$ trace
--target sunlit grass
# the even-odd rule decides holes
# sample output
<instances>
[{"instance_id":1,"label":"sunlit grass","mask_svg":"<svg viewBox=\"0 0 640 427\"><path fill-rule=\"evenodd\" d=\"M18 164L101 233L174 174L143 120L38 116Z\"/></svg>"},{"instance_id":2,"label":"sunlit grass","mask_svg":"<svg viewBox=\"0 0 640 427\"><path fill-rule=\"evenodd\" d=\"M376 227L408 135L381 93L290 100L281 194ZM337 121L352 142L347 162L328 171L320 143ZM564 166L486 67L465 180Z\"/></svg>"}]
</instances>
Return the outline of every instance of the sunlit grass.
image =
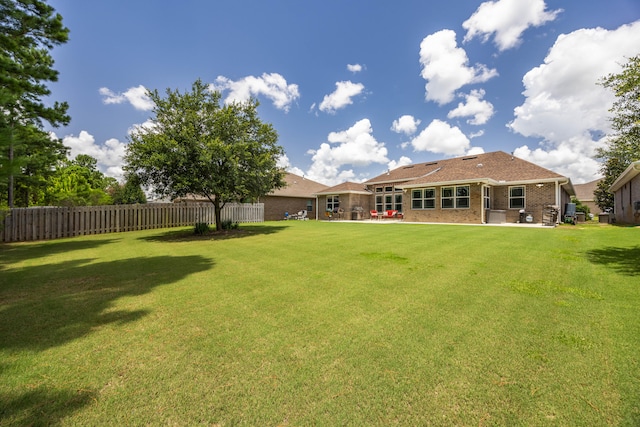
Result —
<instances>
[{"instance_id":1,"label":"sunlit grass","mask_svg":"<svg viewBox=\"0 0 640 427\"><path fill-rule=\"evenodd\" d=\"M640 261L640 229L605 226L542 229L398 224L322 223L310 221L269 223L242 227L239 233L196 237L187 229L114 234L55 241L1 246L0 268L0 424L127 425L312 425L636 425L640 423Z\"/></svg>"}]
</instances>

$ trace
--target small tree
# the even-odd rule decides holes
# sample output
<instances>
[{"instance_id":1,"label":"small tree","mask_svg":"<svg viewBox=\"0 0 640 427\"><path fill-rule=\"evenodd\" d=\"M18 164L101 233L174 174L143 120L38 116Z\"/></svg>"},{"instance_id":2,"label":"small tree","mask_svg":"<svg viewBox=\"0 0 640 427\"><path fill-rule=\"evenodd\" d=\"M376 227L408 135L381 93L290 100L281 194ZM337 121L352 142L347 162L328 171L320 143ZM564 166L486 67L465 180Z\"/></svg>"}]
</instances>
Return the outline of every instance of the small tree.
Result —
<instances>
[{"instance_id":1,"label":"small tree","mask_svg":"<svg viewBox=\"0 0 640 427\"><path fill-rule=\"evenodd\" d=\"M609 136L607 146L597 151L597 158L603 160L601 171L605 178L599 182L594 194L597 205L603 210L613 207L613 195L609 192L609 188L621 173L634 161L640 159L640 54L629 59L620 73L607 76L602 80L601 84L615 93L616 99L610 111L612 114L611 121L613 133Z\"/></svg>"},{"instance_id":2,"label":"small tree","mask_svg":"<svg viewBox=\"0 0 640 427\"><path fill-rule=\"evenodd\" d=\"M255 199L283 186L283 171L277 167L277 160L283 153L282 147L277 144L277 133L270 124L264 123L257 116L257 100L220 106L221 94L211 90L200 80L196 80L190 92L182 93L168 89L164 98L155 91L148 92L154 104L152 125L138 130L131 135L125 156L126 170L139 176L141 184L151 187L156 194L173 198L194 195L204 196L214 205L216 228L219 232L222 228L221 212L226 203Z\"/></svg>"},{"instance_id":3,"label":"small tree","mask_svg":"<svg viewBox=\"0 0 640 427\"><path fill-rule=\"evenodd\" d=\"M133 174L128 174L125 179L125 183L121 184L116 182L109 187L108 191L112 198L114 204L143 204L147 203L146 197L140 185L140 181L137 175Z\"/></svg>"}]
</instances>

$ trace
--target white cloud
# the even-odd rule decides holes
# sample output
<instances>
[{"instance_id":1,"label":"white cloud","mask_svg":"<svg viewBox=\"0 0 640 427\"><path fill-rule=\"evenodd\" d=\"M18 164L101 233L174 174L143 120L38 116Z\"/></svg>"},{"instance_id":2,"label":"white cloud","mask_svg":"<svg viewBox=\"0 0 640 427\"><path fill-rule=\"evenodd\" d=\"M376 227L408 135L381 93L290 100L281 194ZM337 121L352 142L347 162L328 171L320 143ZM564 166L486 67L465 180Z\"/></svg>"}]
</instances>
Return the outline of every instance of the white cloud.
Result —
<instances>
[{"instance_id":1,"label":"white cloud","mask_svg":"<svg viewBox=\"0 0 640 427\"><path fill-rule=\"evenodd\" d=\"M105 87L100 88L99 92L103 97L103 104L120 104L128 101L136 110L148 111L153 109L154 104L147 94L147 89L142 85L130 88L123 93L116 93Z\"/></svg>"},{"instance_id":2,"label":"white cloud","mask_svg":"<svg viewBox=\"0 0 640 427\"><path fill-rule=\"evenodd\" d=\"M362 71L363 70L363 66L360 64L348 64L347 67L348 70L354 74Z\"/></svg>"},{"instance_id":3,"label":"white cloud","mask_svg":"<svg viewBox=\"0 0 640 427\"><path fill-rule=\"evenodd\" d=\"M397 133L403 133L407 135L412 135L417 131L417 127L422 122L410 115L404 115L397 119L393 121L392 125L391 130Z\"/></svg>"},{"instance_id":4,"label":"white cloud","mask_svg":"<svg viewBox=\"0 0 640 427\"><path fill-rule=\"evenodd\" d=\"M282 168L291 173L301 176L305 176L305 172L301 169L292 165L287 155L283 154L278 160L277 163L277 167Z\"/></svg>"},{"instance_id":5,"label":"white cloud","mask_svg":"<svg viewBox=\"0 0 640 427\"><path fill-rule=\"evenodd\" d=\"M593 158L593 154L586 153L581 149L585 146L584 141L574 140L564 142L556 147L546 151L540 148L532 150L526 145L517 148L513 151L515 156L531 162L571 178L574 184L589 182L601 176L599 170L601 165Z\"/></svg>"},{"instance_id":6,"label":"white cloud","mask_svg":"<svg viewBox=\"0 0 640 427\"><path fill-rule=\"evenodd\" d=\"M456 90L468 84L484 82L498 75L496 69L488 69L485 65L479 64L469 68L469 60L464 49L457 46L455 31L445 29L425 37L420 45L420 62L423 68L421 75L427 82L425 86L426 92L426 99L434 101L441 105L452 101Z\"/></svg>"},{"instance_id":7,"label":"white cloud","mask_svg":"<svg viewBox=\"0 0 640 427\"><path fill-rule=\"evenodd\" d=\"M467 123L474 125L479 125L486 124L493 115L494 113L493 105L489 102L483 99L485 94L485 90L479 89L481 90L473 90L467 95L459 95L465 98L466 103L459 103L457 108L449 112L447 116L449 118L462 117L473 117L467 121Z\"/></svg>"},{"instance_id":8,"label":"white cloud","mask_svg":"<svg viewBox=\"0 0 640 427\"><path fill-rule=\"evenodd\" d=\"M389 162L385 145L375 139L370 121L363 118L346 131L332 132L328 135L328 143L322 143L319 149L311 151L313 164L308 172L308 178L331 185L335 185L346 180L352 180L355 176L353 170L341 170L342 166L349 165L360 167L367 166L373 163L385 164Z\"/></svg>"},{"instance_id":9,"label":"white cloud","mask_svg":"<svg viewBox=\"0 0 640 427\"><path fill-rule=\"evenodd\" d=\"M74 158L80 154L85 154L97 159L97 168L106 175L121 180L124 175L122 167L127 144L120 141L114 138L108 140L103 144L97 144L93 135L83 130L78 136L68 135L62 139L65 146L70 147L70 158Z\"/></svg>"},{"instance_id":10,"label":"white cloud","mask_svg":"<svg viewBox=\"0 0 640 427\"><path fill-rule=\"evenodd\" d=\"M300 96L297 84L288 84L285 78L281 75L277 73L263 73L261 77L249 76L245 77L241 80L233 81L223 76L218 76L210 88L219 92L230 91L224 103L239 102L247 102L251 97L264 96L271 100L276 108L283 110L288 112L292 103L297 100Z\"/></svg>"},{"instance_id":11,"label":"white cloud","mask_svg":"<svg viewBox=\"0 0 640 427\"><path fill-rule=\"evenodd\" d=\"M391 160L387 165L389 170L393 170L398 168L404 166L412 164L412 160L408 157L404 156L401 156L397 161L395 160Z\"/></svg>"},{"instance_id":12,"label":"white cloud","mask_svg":"<svg viewBox=\"0 0 640 427\"><path fill-rule=\"evenodd\" d=\"M496 1L488 1L481 4L471 17L462 24L463 28L467 30L464 40L466 42L477 36L482 38L483 43L487 41L492 34L494 35L494 42L501 52L517 46L521 43L521 34L530 27L537 27L554 20L562 10L546 11L546 6L544 0L498 0Z\"/></svg>"},{"instance_id":13,"label":"white cloud","mask_svg":"<svg viewBox=\"0 0 640 427\"><path fill-rule=\"evenodd\" d=\"M469 148L470 141L462 132L458 127L451 127L448 123L435 119L418 135L410 142L415 151L426 151L448 155L463 155Z\"/></svg>"},{"instance_id":14,"label":"white cloud","mask_svg":"<svg viewBox=\"0 0 640 427\"><path fill-rule=\"evenodd\" d=\"M570 177L577 182L594 180L597 168L592 158L595 148L602 145L601 136L610 132L609 111L615 96L610 91L597 84L605 75L619 72L627 58L637 54L640 37L640 21L613 30L599 28L578 30L566 35L559 36L542 64L528 72L523 78L525 102L514 109L515 118L507 127L525 136L543 138L543 148L534 150L540 165L562 173L552 161L559 156L569 159ZM582 166L583 170L577 170L577 165ZM550 154L545 156L542 152Z\"/></svg>"},{"instance_id":15,"label":"white cloud","mask_svg":"<svg viewBox=\"0 0 640 427\"><path fill-rule=\"evenodd\" d=\"M352 98L362 93L364 89L364 85L360 83L354 83L350 81L341 81L336 83L336 89L333 93L324 96L323 100L319 106L319 110L325 112L334 113L339 109L343 108L353 103Z\"/></svg>"}]
</instances>

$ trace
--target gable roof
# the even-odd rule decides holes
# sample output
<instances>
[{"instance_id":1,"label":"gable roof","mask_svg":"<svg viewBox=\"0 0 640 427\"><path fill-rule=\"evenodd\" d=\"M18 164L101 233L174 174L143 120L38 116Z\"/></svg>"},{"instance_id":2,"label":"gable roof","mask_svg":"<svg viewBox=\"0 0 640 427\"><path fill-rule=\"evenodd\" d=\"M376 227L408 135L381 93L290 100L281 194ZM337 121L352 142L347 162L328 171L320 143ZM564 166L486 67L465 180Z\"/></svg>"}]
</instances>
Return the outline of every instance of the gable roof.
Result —
<instances>
[{"instance_id":1,"label":"gable roof","mask_svg":"<svg viewBox=\"0 0 640 427\"><path fill-rule=\"evenodd\" d=\"M327 188L321 191L316 193L316 195L321 195L344 194L350 193L353 194L363 194L370 195L371 193L365 186L363 183L348 182L344 182L335 186Z\"/></svg>"},{"instance_id":2,"label":"gable roof","mask_svg":"<svg viewBox=\"0 0 640 427\"><path fill-rule=\"evenodd\" d=\"M495 184L565 181L569 184L569 179L559 174L534 164L501 151L493 152L404 166L378 176L365 183L370 185L374 184L395 183L397 187L404 188L416 187L427 184L451 184L475 181Z\"/></svg>"},{"instance_id":3,"label":"gable roof","mask_svg":"<svg viewBox=\"0 0 640 427\"><path fill-rule=\"evenodd\" d=\"M594 191L596 190L598 183L603 179L601 178L590 182L582 184L575 184L574 186L577 199L582 202L595 201Z\"/></svg>"},{"instance_id":4,"label":"gable roof","mask_svg":"<svg viewBox=\"0 0 640 427\"><path fill-rule=\"evenodd\" d=\"M609 191L614 192L620 189L624 185L631 180L636 176L640 174L640 161L635 161L629 165L625 171L618 177L610 187Z\"/></svg>"},{"instance_id":5,"label":"gable roof","mask_svg":"<svg viewBox=\"0 0 640 427\"><path fill-rule=\"evenodd\" d=\"M284 178L286 185L282 188L275 190L267 195L269 196L282 197L295 197L308 198L313 196L317 192L329 187L325 185L292 173L286 172Z\"/></svg>"}]
</instances>

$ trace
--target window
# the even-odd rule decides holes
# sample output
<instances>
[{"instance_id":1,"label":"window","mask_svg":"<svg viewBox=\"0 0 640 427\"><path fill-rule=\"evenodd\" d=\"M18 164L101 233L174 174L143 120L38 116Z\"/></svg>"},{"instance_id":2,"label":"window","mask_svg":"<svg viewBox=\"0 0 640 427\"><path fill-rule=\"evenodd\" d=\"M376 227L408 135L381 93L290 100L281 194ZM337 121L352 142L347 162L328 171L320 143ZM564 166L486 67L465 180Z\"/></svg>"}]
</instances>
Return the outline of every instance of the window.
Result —
<instances>
[{"instance_id":1,"label":"window","mask_svg":"<svg viewBox=\"0 0 640 427\"><path fill-rule=\"evenodd\" d=\"M484 187L483 190L484 208L486 209L490 209L490 187Z\"/></svg>"},{"instance_id":2,"label":"window","mask_svg":"<svg viewBox=\"0 0 640 427\"><path fill-rule=\"evenodd\" d=\"M392 202L393 198L391 194L386 194L384 197L385 201L384 208L385 212L387 210L392 210L393 208Z\"/></svg>"},{"instance_id":3,"label":"window","mask_svg":"<svg viewBox=\"0 0 640 427\"><path fill-rule=\"evenodd\" d=\"M336 211L339 207L339 197L338 195L334 195L332 196L327 196L327 201L326 210L332 212Z\"/></svg>"},{"instance_id":4,"label":"window","mask_svg":"<svg viewBox=\"0 0 640 427\"><path fill-rule=\"evenodd\" d=\"M382 212L383 210L383 196L379 195L377 196L376 197L376 211L378 212Z\"/></svg>"},{"instance_id":5,"label":"window","mask_svg":"<svg viewBox=\"0 0 640 427\"><path fill-rule=\"evenodd\" d=\"M395 200L395 204L394 209L400 212L402 212L402 194L398 194L398 193L394 195Z\"/></svg>"},{"instance_id":6,"label":"window","mask_svg":"<svg viewBox=\"0 0 640 427\"><path fill-rule=\"evenodd\" d=\"M509 209L524 209L525 205L525 186L514 186L509 188Z\"/></svg>"},{"instance_id":7,"label":"window","mask_svg":"<svg viewBox=\"0 0 640 427\"><path fill-rule=\"evenodd\" d=\"M311 200L307 200L306 206L306 210L309 212L312 212L313 210L313 201Z\"/></svg>"},{"instance_id":8,"label":"window","mask_svg":"<svg viewBox=\"0 0 640 427\"><path fill-rule=\"evenodd\" d=\"M469 186L459 186L455 187L442 187L441 192L441 205L443 209L452 209L456 208L461 209L465 209L470 207L470 195Z\"/></svg>"},{"instance_id":9,"label":"window","mask_svg":"<svg viewBox=\"0 0 640 427\"><path fill-rule=\"evenodd\" d=\"M432 188L428 188L426 189L418 189L412 191L412 209L435 209L435 195L436 191Z\"/></svg>"}]
</instances>

